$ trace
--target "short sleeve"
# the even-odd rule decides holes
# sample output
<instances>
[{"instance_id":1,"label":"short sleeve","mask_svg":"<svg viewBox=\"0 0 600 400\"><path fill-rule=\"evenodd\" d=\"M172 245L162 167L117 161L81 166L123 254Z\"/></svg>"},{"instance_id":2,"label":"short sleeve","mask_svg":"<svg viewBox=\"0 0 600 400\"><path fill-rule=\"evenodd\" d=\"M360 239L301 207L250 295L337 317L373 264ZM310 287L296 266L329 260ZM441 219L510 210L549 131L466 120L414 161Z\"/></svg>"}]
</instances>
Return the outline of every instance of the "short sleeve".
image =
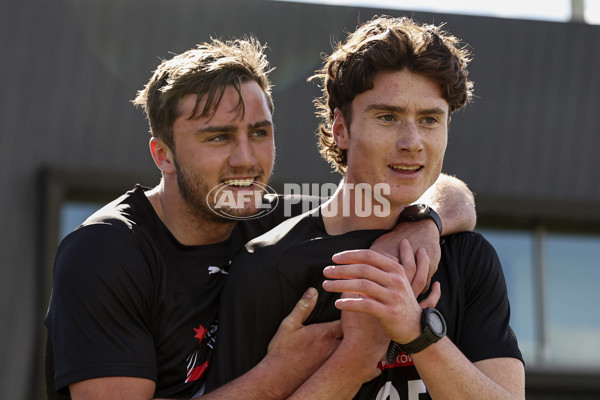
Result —
<instances>
[{"instance_id":1,"label":"short sleeve","mask_svg":"<svg viewBox=\"0 0 600 400\"><path fill-rule=\"evenodd\" d=\"M477 233L459 234L461 251L460 268L463 274L462 279L465 283L464 300L464 322L459 346L465 355L473 362L478 360L501 357L513 357L522 360L516 337L510 325L510 307L505 279L500 261L494 248L484 237Z\"/></svg>"},{"instance_id":2,"label":"short sleeve","mask_svg":"<svg viewBox=\"0 0 600 400\"><path fill-rule=\"evenodd\" d=\"M153 284L147 261L141 248L128 228L120 225L96 224L80 228L65 238L59 247L55 261L53 291L46 319L49 344L53 351L56 388L60 390L77 381L104 376L131 376L156 380L156 364L154 347L149 322Z\"/></svg>"}]
</instances>

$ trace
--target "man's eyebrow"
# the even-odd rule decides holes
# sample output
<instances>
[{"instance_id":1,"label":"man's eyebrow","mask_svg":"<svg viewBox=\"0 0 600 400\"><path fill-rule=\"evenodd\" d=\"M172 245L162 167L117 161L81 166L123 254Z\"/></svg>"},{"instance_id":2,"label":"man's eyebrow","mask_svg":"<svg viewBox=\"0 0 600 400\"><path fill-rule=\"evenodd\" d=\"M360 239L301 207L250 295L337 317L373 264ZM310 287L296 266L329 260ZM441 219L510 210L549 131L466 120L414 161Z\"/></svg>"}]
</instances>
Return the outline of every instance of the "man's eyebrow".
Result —
<instances>
[{"instance_id":1,"label":"man's eyebrow","mask_svg":"<svg viewBox=\"0 0 600 400\"><path fill-rule=\"evenodd\" d=\"M405 112L407 108L403 107L395 106L387 104L369 104L366 109L367 111L374 110L388 111L399 112Z\"/></svg>"},{"instance_id":2,"label":"man's eyebrow","mask_svg":"<svg viewBox=\"0 0 600 400\"><path fill-rule=\"evenodd\" d=\"M447 112L441 108L437 107L433 107L435 108L432 108L420 110L418 112L419 115L443 115Z\"/></svg>"},{"instance_id":3,"label":"man's eyebrow","mask_svg":"<svg viewBox=\"0 0 600 400\"><path fill-rule=\"evenodd\" d=\"M399 113L403 113L407 111L406 107L397 106L386 104L372 104L367 107L367 111L374 110L387 111ZM418 115L443 115L447 112L439 107L434 107L432 108L422 109L417 112Z\"/></svg>"},{"instance_id":4,"label":"man's eyebrow","mask_svg":"<svg viewBox=\"0 0 600 400\"><path fill-rule=\"evenodd\" d=\"M265 127L272 127L273 125L272 121L268 120L261 120L263 121L258 121L248 125L249 129L253 129Z\"/></svg>"},{"instance_id":5,"label":"man's eyebrow","mask_svg":"<svg viewBox=\"0 0 600 400\"><path fill-rule=\"evenodd\" d=\"M236 125L232 124L233 125L212 125L203 127L199 129L195 132L199 134L208 133L235 133L238 129ZM248 124L248 129L252 130L253 129L261 128L266 127L270 127L274 124L269 120L263 120Z\"/></svg>"},{"instance_id":6,"label":"man's eyebrow","mask_svg":"<svg viewBox=\"0 0 600 400\"><path fill-rule=\"evenodd\" d=\"M206 126L199 129L195 131L200 134L205 133L232 133L237 131L237 127L234 125L209 125L211 126Z\"/></svg>"}]
</instances>

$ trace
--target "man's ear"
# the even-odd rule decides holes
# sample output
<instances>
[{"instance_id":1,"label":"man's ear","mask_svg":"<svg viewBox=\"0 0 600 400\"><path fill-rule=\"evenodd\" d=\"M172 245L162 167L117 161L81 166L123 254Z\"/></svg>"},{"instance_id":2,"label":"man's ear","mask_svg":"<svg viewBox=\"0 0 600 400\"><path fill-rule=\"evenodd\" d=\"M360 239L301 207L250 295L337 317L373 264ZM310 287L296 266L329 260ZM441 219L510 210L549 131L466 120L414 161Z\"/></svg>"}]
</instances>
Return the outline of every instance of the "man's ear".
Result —
<instances>
[{"instance_id":1,"label":"man's ear","mask_svg":"<svg viewBox=\"0 0 600 400\"><path fill-rule=\"evenodd\" d=\"M338 107L334 111L334 120L332 126L332 133L335 141L338 147L343 150L347 150L348 148L349 134L348 127L342 112Z\"/></svg>"},{"instance_id":2,"label":"man's ear","mask_svg":"<svg viewBox=\"0 0 600 400\"><path fill-rule=\"evenodd\" d=\"M161 140L155 137L151 137L149 144L150 150L154 161L157 166L162 172L165 175L175 174L175 165L173 159L173 153L169 147Z\"/></svg>"}]
</instances>

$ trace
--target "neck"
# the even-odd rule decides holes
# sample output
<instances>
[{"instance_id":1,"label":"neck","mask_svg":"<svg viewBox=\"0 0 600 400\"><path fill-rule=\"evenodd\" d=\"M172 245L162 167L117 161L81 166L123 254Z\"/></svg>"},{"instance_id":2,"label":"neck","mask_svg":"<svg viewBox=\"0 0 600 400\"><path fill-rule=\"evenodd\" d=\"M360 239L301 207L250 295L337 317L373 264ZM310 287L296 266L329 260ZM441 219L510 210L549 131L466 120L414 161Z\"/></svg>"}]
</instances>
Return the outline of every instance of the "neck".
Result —
<instances>
[{"instance_id":1,"label":"neck","mask_svg":"<svg viewBox=\"0 0 600 400\"><path fill-rule=\"evenodd\" d=\"M392 229L397 223L398 216L403 208L403 205L394 205L381 195L370 190L362 190L363 188L348 184L342 181L333 196L321 206L321 211L326 231L331 235L339 235L350 231L359 230L382 229Z\"/></svg>"},{"instance_id":2,"label":"neck","mask_svg":"<svg viewBox=\"0 0 600 400\"><path fill-rule=\"evenodd\" d=\"M233 231L235 225L234 221L221 221L205 217L192 212L179 194L176 188L173 190L165 188L164 180L159 185L145 193L158 216L165 225L177 240L179 242L184 245L207 245L221 242L228 239Z\"/></svg>"}]
</instances>

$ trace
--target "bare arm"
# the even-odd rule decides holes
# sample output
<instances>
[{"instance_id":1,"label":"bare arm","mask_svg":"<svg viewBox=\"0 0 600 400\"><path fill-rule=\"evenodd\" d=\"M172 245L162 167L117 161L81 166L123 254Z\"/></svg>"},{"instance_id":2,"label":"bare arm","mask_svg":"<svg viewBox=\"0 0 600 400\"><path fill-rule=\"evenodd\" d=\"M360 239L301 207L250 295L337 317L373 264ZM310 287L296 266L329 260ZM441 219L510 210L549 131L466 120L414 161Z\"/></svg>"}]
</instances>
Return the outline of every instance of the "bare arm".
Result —
<instances>
[{"instance_id":1,"label":"bare arm","mask_svg":"<svg viewBox=\"0 0 600 400\"><path fill-rule=\"evenodd\" d=\"M312 287L303 296L292 311L282 322L276 334L270 342L267 355L259 364L242 376L218 389L200 397L205 400L216 399L222 400L233 399L279 400L287 397L291 393L315 371L319 368L338 346L342 335L340 321L303 326L303 323L313 310L317 300L317 291ZM69 386L73 400L151 400L155 392L155 382L147 379L128 377L103 377L75 383ZM300 364L304 368L296 368Z\"/></svg>"},{"instance_id":2,"label":"bare arm","mask_svg":"<svg viewBox=\"0 0 600 400\"><path fill-rule=\"evenodd\" d=\"M464 231L472 231L476 223L474 196L463 181L442 173L433 186L417 201L427 204L437 212L442 222L443 235ZM400 259L400 242L404 239L408 239L413 249L424 248L428 255L430 261L428 279L436 272L441 257L441 253L439 233L436 225L431 218L413 222L401 222L390 232L379 237L372 245L371 249L383 254ZM410 281L414 274L414 269L405 267L405 272ZM426 284L424 291L428 290L429 284Z\"/></svg>"},{"instance_id":3,"label":"bare arm","mask_svg":"<svg viewBox=\"0 0 600 400\"><path fill-rule=\"evenodd\" d=\"M477 218L476 214L474 196L465 183L457 178L445 174L441 174L436 181L421 197L418 202L427 204L431 207L439 214L442 221L443 235L465 231L472 231L475 227Z\"/></svg>"},{"instance_id":4,"label":"bare arm","mask_svg":"<svg viewBox=\"0 0 600 400\"><path fill-rule=\"evenodd\" d=\"M439 400L460 398L465 399L525 399L525 381L524 366L520 360L513 358L498 358L483 360L472 364L448 338L444 337L437 343L416 354L412 354L412 359L432 398Z\"/></svg>"}]
</instances>

